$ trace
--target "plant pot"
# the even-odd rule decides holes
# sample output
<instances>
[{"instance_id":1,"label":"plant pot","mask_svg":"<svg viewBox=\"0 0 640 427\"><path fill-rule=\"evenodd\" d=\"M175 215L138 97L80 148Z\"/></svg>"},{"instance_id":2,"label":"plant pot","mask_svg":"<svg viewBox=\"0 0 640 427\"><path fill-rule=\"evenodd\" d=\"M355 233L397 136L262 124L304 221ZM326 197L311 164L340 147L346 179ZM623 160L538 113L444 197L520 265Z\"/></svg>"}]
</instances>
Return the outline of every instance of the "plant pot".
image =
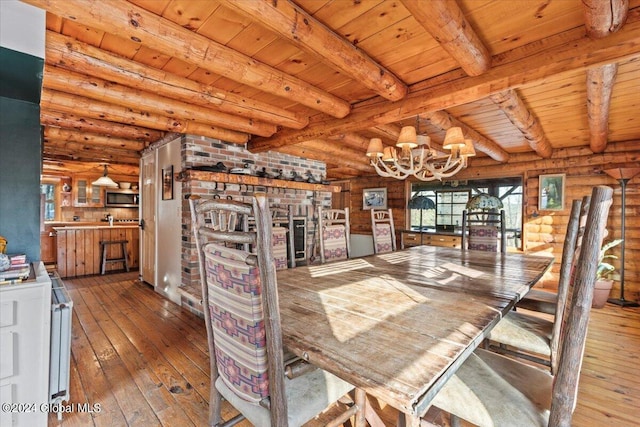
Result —
<instances>
[{"instance_id":1,"label":"plant pot","mask_svg":"<svg viewBox=\"0 0 640 427\"><path fill-rule=\"evenodd\" d=\"M596 280L592 306L592 308L603 308L609 296L609 294L613 284L613 280L607 279Z\"/></svg>"}]
</instances>

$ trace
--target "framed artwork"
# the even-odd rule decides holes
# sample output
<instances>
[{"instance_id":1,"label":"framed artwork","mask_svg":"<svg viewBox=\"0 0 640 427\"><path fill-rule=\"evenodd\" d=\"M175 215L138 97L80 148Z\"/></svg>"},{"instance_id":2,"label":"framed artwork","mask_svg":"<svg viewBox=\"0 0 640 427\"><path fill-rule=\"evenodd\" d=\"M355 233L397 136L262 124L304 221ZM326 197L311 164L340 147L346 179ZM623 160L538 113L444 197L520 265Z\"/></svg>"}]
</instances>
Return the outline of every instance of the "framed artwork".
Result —
<instances>
[{"instance_id":1,"label":"framed artwork","mask_svg":"<svg viewBox=\"0 0 640 427\"><path fill-rule=\"evenodd\" d=\"M548 174L539 176L539 187L538 210L564 210L565 179L565 174Z\"/></svg>"},{"instance_id":2,"label":"framed artwork","mask_svg":"<svg viewBox=\"0 0 640 427\"><path fill-rule=\"evenodd\" d=\"M369 189L363 189L363 210L380 209L387 209L387 188L373 188Z\"/></svg>"},{"instance_id":3,"label":"framed artwork","mask_svg":"<svg viewBox=\"0 0 640 427\"><path fill-rule=\"evenodd\" d=\"M162 169L162 200L169 200L173 199L173 167L172 165Z\"/></svg>"}]
</instances>

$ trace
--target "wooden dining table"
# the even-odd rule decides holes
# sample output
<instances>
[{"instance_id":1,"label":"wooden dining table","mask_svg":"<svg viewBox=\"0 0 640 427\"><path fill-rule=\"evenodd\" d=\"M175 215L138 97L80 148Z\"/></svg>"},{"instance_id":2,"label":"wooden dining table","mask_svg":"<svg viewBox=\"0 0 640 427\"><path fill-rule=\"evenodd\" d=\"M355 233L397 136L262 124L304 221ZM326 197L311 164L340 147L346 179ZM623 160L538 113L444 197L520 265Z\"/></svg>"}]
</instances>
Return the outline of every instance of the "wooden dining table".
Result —
<instances>
[{"instance_id":1,"label":"wooden dining table","mask_svg":"<svg viewBox=\"0 0 640 427\"><path fill-rule=\"evenodd\" d=\"M553 262L553 257L508 253L481 252L430 246L416 246L404 250L321 265L313 265L278 271L277 275L284 346L313 364L338 376L405 414L405 423L418 426L419 418L426 413L434 396L500 320L548 270Z\"/></svg>"}]
</instances>

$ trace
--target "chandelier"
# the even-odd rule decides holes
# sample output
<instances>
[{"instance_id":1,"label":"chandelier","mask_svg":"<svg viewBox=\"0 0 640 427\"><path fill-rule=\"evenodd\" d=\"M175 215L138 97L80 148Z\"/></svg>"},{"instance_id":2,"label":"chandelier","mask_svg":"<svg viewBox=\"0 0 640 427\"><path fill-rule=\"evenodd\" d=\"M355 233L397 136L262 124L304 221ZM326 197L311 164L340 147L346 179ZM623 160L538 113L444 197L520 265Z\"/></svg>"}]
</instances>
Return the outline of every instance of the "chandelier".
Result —
<instances>
[{"instance_id":1,"label":"chandelier","mask_svg":"<svg viewBox=\"0 0 640 427\"><path fill-rule=\"evenodd\" d=\"M422 181L440 180L451 177L467 166L467 158L475 155L475 150L470 139L464 139L461 127L452 127L447 130L443 146L443 150L450 150L449 154L439 152L430 147L430 136L419 134L419 116L416 127L406 126L402 128L396 145L400 150L400 154L395 147L383 147L381 138L371 138L366 154L379 176L403 180L412 175Z\"/></svg>"}]
</instances>

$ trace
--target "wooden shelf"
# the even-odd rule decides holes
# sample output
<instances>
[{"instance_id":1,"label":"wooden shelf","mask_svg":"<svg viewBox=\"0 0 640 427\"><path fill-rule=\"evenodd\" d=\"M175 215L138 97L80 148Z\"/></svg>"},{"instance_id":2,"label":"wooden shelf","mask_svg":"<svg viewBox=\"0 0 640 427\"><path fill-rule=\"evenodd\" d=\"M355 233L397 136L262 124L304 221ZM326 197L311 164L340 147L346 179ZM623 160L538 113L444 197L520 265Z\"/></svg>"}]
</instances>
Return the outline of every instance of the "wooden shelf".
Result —
<instances>
[{"instance_id":1,"label":"wooden shelf","mask_svg":"<svg viewBox=\"0 0 640 427\"><path fill-rule=\"evenodd\" d=\"M213 172L189 170L185 170L178 173L177 181L188 181L193 180L235 184L260 186L276 188L283 188L314 191L330 192L337 193L341 191L341 186L326 184L314 184L310 183L259 177L249 175L233 174L218 172Z\"/></svg>"}]
</instances>

